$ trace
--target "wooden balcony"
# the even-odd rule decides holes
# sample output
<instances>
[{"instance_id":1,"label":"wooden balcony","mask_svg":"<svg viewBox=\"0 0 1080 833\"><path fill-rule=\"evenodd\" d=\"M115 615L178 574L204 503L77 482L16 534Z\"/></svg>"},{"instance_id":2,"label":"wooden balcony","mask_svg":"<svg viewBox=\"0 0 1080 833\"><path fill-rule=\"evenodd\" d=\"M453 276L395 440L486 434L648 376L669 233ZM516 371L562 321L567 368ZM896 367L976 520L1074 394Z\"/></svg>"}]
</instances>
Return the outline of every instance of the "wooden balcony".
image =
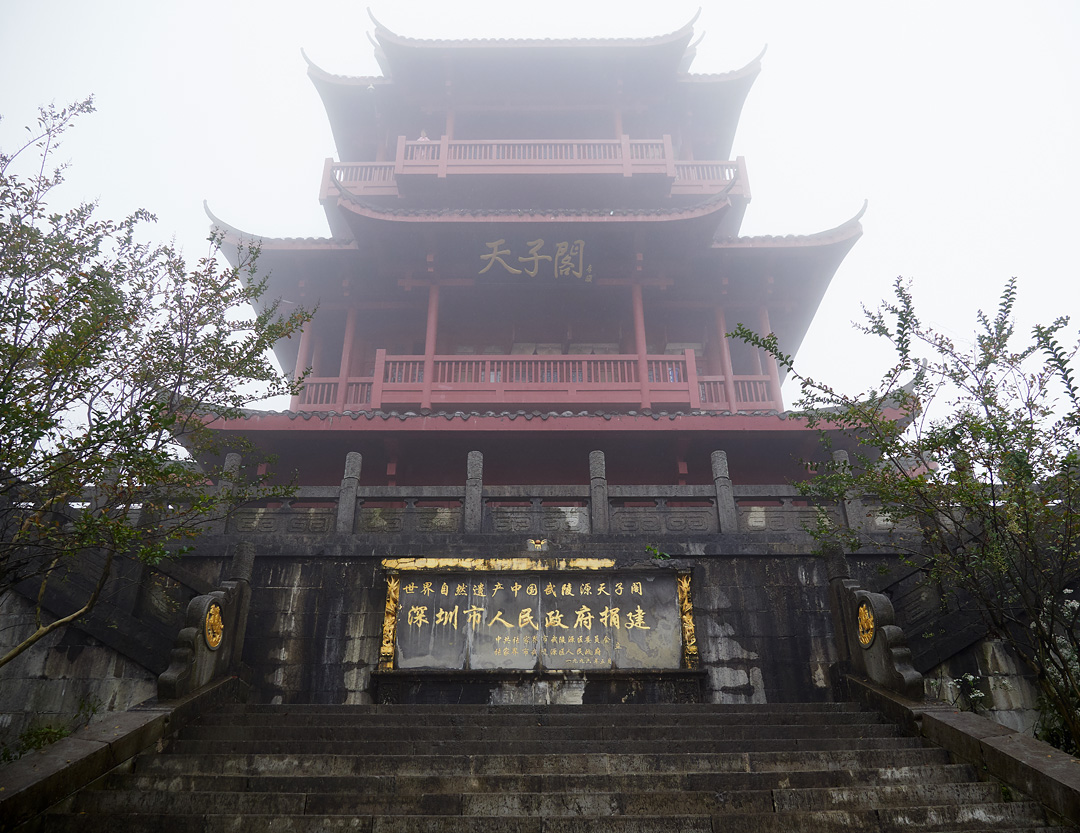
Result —
<instances>
[{"instance_id":1,"label":"wooden balcony","mask_svg":"<svg viewBox=\"0 0 1080 833\"><path fill-rule=\"evenodd\" d=\"M731 186L732 195L750 198L744 161L741 157L734 161L675 161L669 135L657 140L631 140L624 135L620 140L468 141L451 141L444 137L438 141L418 142L399 137L395 161L349 164L336 164L328 159L323 181L322 197L334 196L335 182L357 196L399 196L399 184L459 175L575 175L658 176L666 183L670 195L713 195Z\"/></svg>"},{"instance_id":2,"label":"wooden balcony","mask_svg":"<svg viewBox=\"0 0 1080 833\"><path fill-rule=\"evenodd\" d=\"M364 377L309 377L300 396L293 399L291 409L307 411L383 410L405 408L595 408L634 409L643 407L695 409L721 411L780 410L780 397L768 375L735 377L729 381L721 376L698 376L693 350L681 355L637 355L481 356L436 355L429 360L418 356L388 356L381 350L377 351L374 374Z\"/></svg>"}]
</instances>

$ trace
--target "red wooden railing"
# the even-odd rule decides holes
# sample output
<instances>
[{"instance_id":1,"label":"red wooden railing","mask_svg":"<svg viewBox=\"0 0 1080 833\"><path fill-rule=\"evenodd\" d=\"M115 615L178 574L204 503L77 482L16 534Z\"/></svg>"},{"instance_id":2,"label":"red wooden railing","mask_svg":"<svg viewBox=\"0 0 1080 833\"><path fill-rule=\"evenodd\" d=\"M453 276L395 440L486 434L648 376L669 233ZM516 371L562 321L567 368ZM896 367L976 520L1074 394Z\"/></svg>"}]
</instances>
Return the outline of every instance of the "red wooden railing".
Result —
<instances>
[{"instance_id":1,"label":"red wooden railing","mask_svg":"<svg viewBox=\"0 0 1080 833\"><path fill-rule=\"evenodd\" d=\"M670 138L638 140L625 136L611 140L485 140L451 141L444 137L437 141L409 141L399 136L395 161L346 164L335 164L328 159L322 197L334 194L334 183L359 196L398 195L398 177L425 176L443 177L455 174L621 174L628 177L640 174L664 174L671 183L671 194L711 194L731 186L734 193L749 197L744 161L741 157L734 161L675 161Z\"/></svg>"},{"instance_id":2,"label":"red wooden railing","mask_svg":"<svg viewBox=\"0 0 1080 833\"><path fill-rule=\"evenodd\" d=\"M643 173L662 173L675 177L674 158L670 136L647 140L632 140L625 135L617 139L602 140L451 140L446 135L437 141L407 141L403 135L398 137L395 170L397 176L432 174L442 177L452 173L487 174L514 173L621 173L628 176Z\"/></svg>"},{"instance_id":3,"label":"red wooden railing","mask_svg":"<svg viewBox=\"0 0 1080 833\"><path fill-rule=\"evenodd\" d=\"M496 405L569 406L585 404L638 407L647 402L655 407L680 407L710 410L764 410L780 408L779 397L772 394L770 376L734 376L732 387L736 401L733 408L728 401L726 380L719 376L698 376L693 350L681 355L646 356L645 364L647 379L641 380L637 355L571 356L433 356L430 382L425 380L424 357L387 356L381 349L376 355L375 373L367 378L308 378L300 395L293 402L293 409L318 410L377 409L420 406L433 407Z\"/></svg>"},{"instance_id":4,"label":"red wooden railing","mask_svg":"<svg viewBox=\"0 0 1080 833\"><path fill-rule=\"evenodd\" d=\"M460 148L451 148L451 158L445 167L445 174L466 173L520 173L535 174L609 172L638 173L667 167L666 148L659 142L631 142L629 159L625 161L619 143L545 142L471 142ZM432 144L427 148L428 156L423 158L424 149L415 147L419 143L408 143L405 148L406 158L399 163L329 164L327 176L352 193L361 196L398 195L397 174L439 174L441 158L440 145ZM700 162L675 162L671 194L715 194L733 184L732 193L748 195L745 172L741 159L734 161ZM332 193L328 180L323 191Z\"/></svg>"},{"instance_id":5,"label":"red wooden railing","mask_svg":"<svg viewBox=\"0 0 1080 833\"><path fill-rule=\"evenodd\" d=\"M757 376L734 376L732 388L735 395L735 408L729 408L726 381L723 376L705 376L699 378L700 395L702 407L708 409L712 406L719 406L719 410L761 410L778 408L778 404L770 394L771 378L765 374Z\"/></svg>"}]
</instances>

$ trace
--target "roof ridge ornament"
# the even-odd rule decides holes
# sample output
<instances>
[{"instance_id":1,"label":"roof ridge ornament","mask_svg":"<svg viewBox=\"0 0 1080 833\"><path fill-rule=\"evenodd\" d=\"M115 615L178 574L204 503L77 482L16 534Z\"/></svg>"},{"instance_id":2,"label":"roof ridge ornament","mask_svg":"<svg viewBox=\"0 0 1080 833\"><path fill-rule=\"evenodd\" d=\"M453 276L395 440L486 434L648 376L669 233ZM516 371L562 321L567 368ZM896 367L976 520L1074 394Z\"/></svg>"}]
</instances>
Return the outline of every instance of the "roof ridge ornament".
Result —
<instances>
[{"instance_id":1,"label":"roof ridge ornament","mask_svg":"<svg viewBox=\"0 0 1080 833\"><path fill-rule=\"evenodd\" d=\"M256 244L260 243L262 237L242 230L222 220L214 214L210 208L207 200L203 200L203 204L204 212L211 221L214 230L224 233L225 235L235 237L238 243L248 240Z\"/></svg>"}]
</instances>

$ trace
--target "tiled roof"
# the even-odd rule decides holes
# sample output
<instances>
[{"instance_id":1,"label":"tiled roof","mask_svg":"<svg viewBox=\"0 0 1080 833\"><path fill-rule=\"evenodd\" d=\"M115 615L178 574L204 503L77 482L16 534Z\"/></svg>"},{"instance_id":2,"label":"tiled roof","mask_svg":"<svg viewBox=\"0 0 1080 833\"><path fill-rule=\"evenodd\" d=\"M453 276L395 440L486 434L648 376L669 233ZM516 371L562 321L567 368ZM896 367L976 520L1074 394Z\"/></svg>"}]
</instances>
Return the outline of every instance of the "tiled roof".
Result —
<instances>
[{"instance_id":1,"label":"tiled roof","mask_svg":"<svg viewBox=\"0 0 1080 833\"><path fill-rule=\"evenodd\" d=\"M701 12L700 8L690 21L675 31L661 35L642 38L572 38L562 39L544 38L540 39L520 38L429 39L420 39L398 35L379 22L369 10L369 16L375 25L375 36L381 43L384 39L402 45L420 47L443 48L449 47L453 48L552 47L618 47L652 45L676 41L681 38L688 38Z\"/></svg>"},{"instance_id":2,"label":"tiled roof","mask_svg":"<svg viewBox=\"0 0 1080 833\"><path fill-rule=\"evenodd\" d=\"M733 237L719 239L713 242L713 249L752 248L756 246L797 246L818 243L827 243L845 239L862 234L860 221L868 206L868 201L864 201L862 208L855 216L834 228L809 234L797 235L764 235Z\"/></svg>"},{"instance_id":3,"label":"tiled roof","mask_svg":"<svg viewBox=\"0 0 1080 833\"><path fill-rule=\"evenodd\" d=\"M567 218L572 218L578 221L602 221L615 217L678 219L705 216L729 205L726 191L690 206L666 208L610 208L588 209L562 208L516 208L496 209L474 208L415 209L395 208L371 204L357 197L339 186L340 202L364 216L377 219L416 218L448 221L501 220L549 221Z\"/></svg>"},{"instance_id":4,"label":"tiled roof","mask_svg":"<svg viewBox=\"0 0 1080 833\"><path fill-rule=\"evenodd\" d=\"M776 417L782 420L795 415L789 411L780 412L775 410L719 411L694 410L676 411L647 409L623 411L541 411L537 410L495 411L438 411L427 409L413 411L347 410L343 412L329 411L246 411L244 419L273 415L286 416L290 419L326 419L348 417L357 420L363 418L369 421L378 419L403 421L416 418L443 418L447 420L477 418L499 418L531 420L536 419L544 421L561 418L591 418L599 420L609 420L613 418L636 417L673 420L683 416L724 418L735 416L751 416Z\"/></svg>"},{"instance_id":5,"label":"tiled roof","mask_svg":"<svg viewBox=\"0 0 1080 833\"><path fill-rule=\"evenodd\" d=\"M674 217L701 216L723 205L726 201L722 194L689 207L662 209L557 209L553 210L531 209L444 209L436 211L415 209L392 209L375 206L353 198L353 204L364 207L368 216L384 215L423 218L439 216L481 218L496 218L544 216L548 219L617 216L663 216ZM851 219L832 229L804 235L760 235L723 238L712 242L713 249L752 248L756 246L797 246L809 243L824 243L846 238L862 229L859 222L868 207L865 201L862 209ZM273 246L344 251L358 248L356 241L330 238L300 237L273 238L261 236L240 230L216 217L204 201L204 209L214 225L232 237Z\"/></svg>"}]
</instances>

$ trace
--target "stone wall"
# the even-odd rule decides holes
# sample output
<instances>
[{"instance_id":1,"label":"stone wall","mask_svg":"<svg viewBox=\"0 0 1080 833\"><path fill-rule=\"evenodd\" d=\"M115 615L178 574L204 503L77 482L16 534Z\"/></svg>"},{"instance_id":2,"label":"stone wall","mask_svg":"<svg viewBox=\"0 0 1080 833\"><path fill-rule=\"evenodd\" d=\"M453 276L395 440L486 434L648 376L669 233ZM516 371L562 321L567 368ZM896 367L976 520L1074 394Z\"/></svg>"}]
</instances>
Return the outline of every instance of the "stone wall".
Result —
<instances>
[{"instance_id":1,"label":"stone wall","mask_svg":"<svg viewBox=\"0 0 1080 833\"><path fill-rule=\"evenodd\" d=\"M829 617L827 583L822 562L811 556L756 556L717 557L699 561L695 570L694 600L699 649L708 677L708 693L712 703L768 702L829 699L829 665L836 660Z\"/></svg>"},{"instance_id":2,"label":"stone wall","mask_svg":"<svg viewBox=\"0 0 1080 833\"><path fill-rule=\"evenodd\" d=\"M1039 693L1030 671L1025 668L1007 644L998 639L983 639L961 653L937 665L925 675L924 682L927 695L953 704L962 710L976 711L1002 725L1029 735L1033 735L1039 716L1037 705Z\"/></svg>"},{"instance_id":3,"label":"stone wall","mask_svg":"<svg viewBox=\"0 0 1080 833\"><path fill-rule=\"evenodd\" d=\"M260 557L257 552L252 584L253 589L243 661L254 669L255 697L262 702L350 704L370 702L371 673L377 665L384 604L385 583L376 581L376 558Z\"/></svg>"},{"instance_id":4,"label":"stone wall","mask_svg":"<svg viewBox=\"0 0 1080 833\"><path fill-rule=\"evenodd\" d=\"M4 667L0 681L0 745L14 748L21 733L31 726L64 726L72 729L79 711L123 711L156 695L156 674L125 657L75 627L69 626L49 635ZM32 602L10 592L0 602L0 653L5 653L36 629Z\"/></svg>"},{"instance_id":5,"label":"stone wall","mask_svg":"<svg viewBox=\"0 0 1080 833\"><path fill-rule=\"evenodd\" d=\"M811 542L805 534L669 536L588 536L568 533L550 535L541 554L529 549L526 537L489 534L462 536L263 535L258 536L244 661L253 670L253 696L260 702L370 703L378 663L386 594L385 558L418 557L483 559L517 557L545 559L608 558L616 569L691 571L698 646L706 699L716 702L762 702L829 699L829 665L837 659L831 640L826 576L821 561L810 554ZM220 561L213 553L229 550L229 533L184 559L191 572L212 574ZM647 544L672 557L657 561L645 548Z\"/></svg>"}]
</instances>

